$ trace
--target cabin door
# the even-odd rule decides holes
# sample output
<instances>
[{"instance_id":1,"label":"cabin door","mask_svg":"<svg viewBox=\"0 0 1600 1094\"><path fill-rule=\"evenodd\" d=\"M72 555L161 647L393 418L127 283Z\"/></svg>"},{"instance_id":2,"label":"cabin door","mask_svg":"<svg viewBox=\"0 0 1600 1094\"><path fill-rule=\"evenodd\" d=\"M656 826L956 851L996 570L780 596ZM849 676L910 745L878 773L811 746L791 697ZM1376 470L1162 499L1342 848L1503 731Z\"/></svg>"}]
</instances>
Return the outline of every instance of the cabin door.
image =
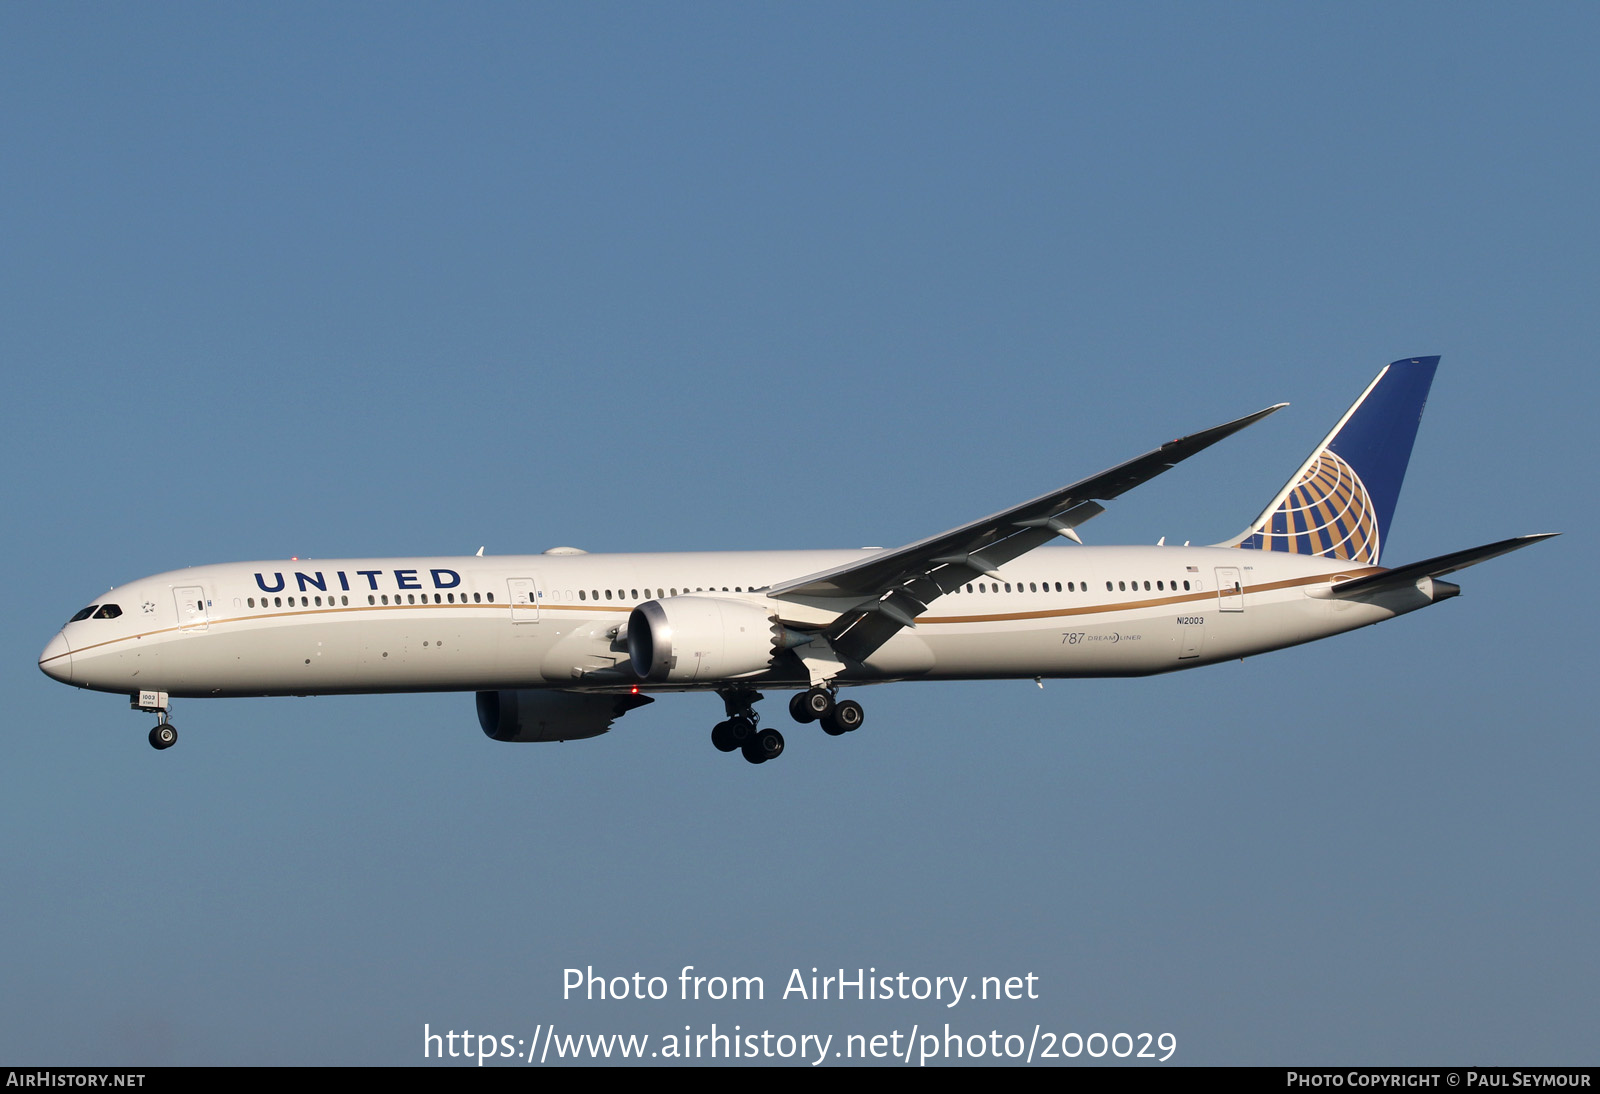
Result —
<instances>
[{"instance_id":1,"label":"cabin door","mask_svg":"<svg viewBox=\"0 0 1600 1094\"><path fill-rule=\"evenodd\" d=\"M1234 567L1217 567L1215 571L1218 584L1219 607L1221 611L1232 612L1242 612L1244 608L1244 595L1240 568Z\"/></svg>"},{"instance_id":2,"label":"cabin door","mask_svg":"<svg viewBox=\"0 0 1600 1094\"><path fill-rule=\"evenodd\" d=\"M539 608L542 597L536 578L510 578L507 583L514 623L539 623Z\"/></svg>"},{"instance_id":3,"label":"cabin door","mask_svg":"<svg viewBox=\"0 0 1600 1094\"><path fill-rule=\"evenodd\" d=\"M208 614L204 588L198 586L174 588L174 592L181 631L205 631L208 626Z\"/></svg>"}]
</instances>

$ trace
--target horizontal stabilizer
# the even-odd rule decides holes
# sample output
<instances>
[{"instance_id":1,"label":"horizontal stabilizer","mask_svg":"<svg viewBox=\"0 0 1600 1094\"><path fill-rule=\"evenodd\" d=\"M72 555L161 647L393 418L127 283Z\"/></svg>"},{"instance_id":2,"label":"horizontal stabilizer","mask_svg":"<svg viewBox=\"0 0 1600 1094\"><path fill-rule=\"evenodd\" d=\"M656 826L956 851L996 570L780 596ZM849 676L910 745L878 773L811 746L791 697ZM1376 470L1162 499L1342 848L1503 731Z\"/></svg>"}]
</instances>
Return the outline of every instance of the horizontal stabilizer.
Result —
<instances>
[{"instance_id":1,"label":"horizontal stabilizer","mask_svg":"<svg viewBox=\"0 0 1600 1094\"><path fill-rule=\"evenodd\" d=\"M1516 537L1451 553L1371 575L1357 578L1334 585L1330 591L1333 596L1338 597L1361 593L1369 593L1411 585L1424 578L1440 577L1552 537L1560 533L1544 533Z\"/></svg>"}]
</instances>

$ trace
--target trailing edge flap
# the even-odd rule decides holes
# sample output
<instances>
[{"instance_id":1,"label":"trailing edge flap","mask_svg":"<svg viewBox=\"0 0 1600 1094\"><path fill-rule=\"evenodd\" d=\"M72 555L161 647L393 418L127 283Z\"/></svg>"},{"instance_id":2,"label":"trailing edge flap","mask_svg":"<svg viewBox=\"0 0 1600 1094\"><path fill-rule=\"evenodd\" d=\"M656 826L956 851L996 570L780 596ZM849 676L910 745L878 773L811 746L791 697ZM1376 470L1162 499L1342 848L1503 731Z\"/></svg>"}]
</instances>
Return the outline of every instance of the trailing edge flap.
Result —
<instances>
[{"instance_id":1,"label":"trailing edge flap","mask_svg":"<svg viewBox=\"0 0 1600 1094\"><path fill-rule=\"evenodd\" d=\"M856 602L825 630L837 651L858 661L866 658L903 627L910 626L934 599L982 575L993 576L998 568L1061 534L1076 539L1071 529L1105 510L1099 501L1110 500L1164 472L1215 443L1288 405L1280 404L1174 441L1102 472L981 519L899 548L875 552L840 566L773 585L765 594L775 598L845 598Z\"/></svg>"},{"instance_id":2,"label":"trailing edge flap","mask_svg":"<svg viewBox=\"0 0 1600 1094\"><path fill-rule=\"evenodd\" d=\"M1455 552L1336 584L1330 590L1331 595L1337 597L1408 586L1425 577L1440 577L1560 534L1558 532L1520 536Z\"/></svg>"}]
</instances>

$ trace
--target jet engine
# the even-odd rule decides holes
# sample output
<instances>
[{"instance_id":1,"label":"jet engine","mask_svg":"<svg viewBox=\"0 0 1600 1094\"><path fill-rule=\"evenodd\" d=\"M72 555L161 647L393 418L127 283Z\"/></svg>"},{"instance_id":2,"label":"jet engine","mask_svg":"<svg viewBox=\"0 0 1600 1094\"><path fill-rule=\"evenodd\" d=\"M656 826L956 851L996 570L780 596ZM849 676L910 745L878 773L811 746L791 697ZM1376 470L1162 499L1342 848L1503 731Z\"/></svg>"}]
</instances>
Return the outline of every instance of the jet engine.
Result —
<instances>
[{"instance_id":1,"label":"jet engine","mask_svg":"<svg viewBox=\"0 0 1600 1094\"><path fill-rule=\"evenodd\" d=\"M604 694L521 689L477 693L476 700L480 725L491 739L507 742L539 742L575 740L597 736L608 731L613 721L630 710L653 701L651 697L635 694Z\"/></svg>"},{"instance_id":2,"label":"jet engine","mask_svg":"<svg viewBox=\"0 0 1600 1094\"><path fill-rule=\"evenodd\" d=\"M698 682L735 678L761 672L771 665L778 651L792 643L773 610L750 602L700 596L686 596L643 602L630 613L626 634L631 664L638 677L651 683Z\"/></svg>"}]
</instances>

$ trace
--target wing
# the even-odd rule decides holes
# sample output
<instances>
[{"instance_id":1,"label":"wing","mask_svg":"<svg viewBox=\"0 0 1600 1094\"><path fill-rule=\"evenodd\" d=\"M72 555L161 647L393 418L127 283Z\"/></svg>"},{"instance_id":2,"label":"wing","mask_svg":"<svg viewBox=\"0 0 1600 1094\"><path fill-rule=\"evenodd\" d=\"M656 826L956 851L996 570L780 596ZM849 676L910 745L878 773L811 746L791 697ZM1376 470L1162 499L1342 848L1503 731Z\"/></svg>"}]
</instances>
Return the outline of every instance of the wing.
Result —
<instances>
[{"instance_id":1,"label":"wing","mask_svg":"<svg viewBox=\"0 0 1600 1094\"><path fill-rule=\"evenodd\" d=\"M765 594L775 598L846 598L854 603L824 632L837 652L858 660L866 658L901 628L910 626L935 598L981 575L993 575L999 567L1061 534L1077 539L1072 528L1104 511L1101 501L1112 500L1219 441L1288 405L1278 404L1232 421L1174 441L1102 472L981 519L896 549L878 552L854 562L773 585Z\"/></svg>"}]
</instances>

